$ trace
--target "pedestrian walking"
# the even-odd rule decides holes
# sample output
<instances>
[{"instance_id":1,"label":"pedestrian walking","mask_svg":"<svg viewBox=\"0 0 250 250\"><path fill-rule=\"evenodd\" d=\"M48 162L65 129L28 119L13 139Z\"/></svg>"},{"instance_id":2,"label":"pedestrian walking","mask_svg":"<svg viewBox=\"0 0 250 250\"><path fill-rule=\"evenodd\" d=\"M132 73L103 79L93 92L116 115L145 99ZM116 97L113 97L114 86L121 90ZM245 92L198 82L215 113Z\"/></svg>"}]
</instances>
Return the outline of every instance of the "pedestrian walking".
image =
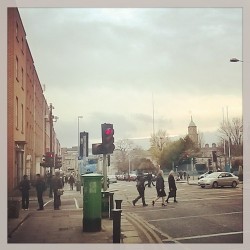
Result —
<instances>
[{"instance_id":1,"label":"pedestrian walking","mask_svg":"<svg viewBox=\"0 0 250 250\"><path fill-rule=\"evenodd\" d=\"M55 176L53 176L52 181L52 188L54 196L54 210L59 210L61 205L61 201L60 196L61 198L61 193L58 191L63 188L62 178L61 180L60 176L60 172L55 172Z\"/></svg>"},{"instance_id":2,"label":"pedestrian walking","mask_svg":"<svg viewBox=\"0 0 250 250\"><path fill-rule=\"evenodd\" d=\"M175 181L174 176L174 172L175 171L171 170L168 177L169 191L168 198L167 196L166 202L168 203L169 198L173 197L174 198L174 202L177 202L176 197L176 192L177 190Z\"/></svg>"},{"instance_id":3,"label":"pedestrian walking","mask_svg":"<svg viewBox=\"0 0 250 250\"><path fill-rule=\"evenodd\" d=\"M151 187L151 185L155 186L152 180L153 178L152 173L148 173L147 176L147 186L150 187Z\"/></svg>"},{"instance_id":4,"label":"pedestrian walking","mask_svg":"<svg viewBox=\"0 0 250 250\"><path fill-rule=\"evenodd\" d=\"M163 175L163 171L161 170L160 169L157 175L156 181L156 185L157 197L156 199L152 201L152 205L154 206L156 201L160 198L162 198L162 206L166 206L165 201L164 203L164 199L166 196L165 187Z\"/></svg>"},{"instance_id":5,"label":"pedestrian walking","mask_svg":"<svg viewBox=\"0 0 250 250\"><path fill-rule=\"evenodd\" d=\"M37 210L44 210L43 204L44 206L43 199L43 193L46 189L45 181L43 179L40 175L41 174L36 174L36 181L35 185L37 193L37 196L39 207Z\"/></svg>"},{"instance_id":6,"label":"pedestrian walking","mask_svg":"<svg viewBox=\"0 0 250 250\"><path fill-rule=\"evenodd\" d=\"M30 180L29 182L28 177L29 176L25 175L24 174L23 179L19 184L19 190L21 191L22 195L22 209L24 210L28 210L29 208L29 191L31 187L30 184Z\"/></svg>"},{"instance_id":7,"label":"pedestrian walking","mask_svg":"<svg viewBox=\"0 0 250 250\"><path fill-rule=\"evenodd\" d=\"M136 202L140 199L142 199L142 203L144 207L149 205L145 203L145 180L143 176L144 175L138 175L137 180L137 185L136 183L137 190L139 194L139 195L136 199L135 198L132 202L135 207Z\"/></svg>"},{"instance_id":8,"label":"pedestrian walking","mask_svg":"<svg viewBox=\"0 0 250 250\"><path fill-rule=\"evenodd\" d=\"M71 174L68 180L68 182L70 185L70 190L73 190L73 184L75 183L75 179L73 175L74 174Z\"/></svg>"}]
</instances>

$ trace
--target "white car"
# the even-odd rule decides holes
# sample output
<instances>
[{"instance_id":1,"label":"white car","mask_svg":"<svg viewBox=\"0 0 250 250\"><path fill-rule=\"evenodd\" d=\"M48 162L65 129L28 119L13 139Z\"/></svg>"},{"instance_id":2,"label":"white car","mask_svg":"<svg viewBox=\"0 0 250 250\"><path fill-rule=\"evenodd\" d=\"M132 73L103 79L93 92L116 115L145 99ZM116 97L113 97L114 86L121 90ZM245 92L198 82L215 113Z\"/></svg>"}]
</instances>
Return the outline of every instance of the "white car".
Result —
<instances>
[{"instance_id":1,"label":"white car","mask_svg":"<svg viewBox=\"0 0 250 250\"><path fill-rule=\"evenodd\" d=\"M209 187L214 188L226 186L230 186L234 188L239 184L239 180L237 176L233 175L232 173L226 172L214 172L210 174L203 178L198 181L198 185L202 187L202 188Z\"/></svg>"}]
</instances>

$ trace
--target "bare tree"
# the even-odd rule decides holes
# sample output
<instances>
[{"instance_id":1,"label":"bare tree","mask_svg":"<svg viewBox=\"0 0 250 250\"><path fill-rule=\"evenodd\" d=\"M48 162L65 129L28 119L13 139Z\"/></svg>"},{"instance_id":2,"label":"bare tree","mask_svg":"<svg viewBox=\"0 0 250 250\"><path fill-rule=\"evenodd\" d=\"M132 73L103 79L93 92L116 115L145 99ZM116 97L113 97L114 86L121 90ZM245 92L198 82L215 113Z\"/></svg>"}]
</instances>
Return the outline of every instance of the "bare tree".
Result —
<instances>
[{"instance_id":1,"label":"bare tree","mask_svg":"<svg viewBox=\"0 0 250 250\"><path fill-rule=\"evenodd\" d=\"M230 147L232 155L237 156L239 156L243 154L243 123L241 118L232 118L232 121L222 122L218 131L221 135L222 136L220 136L223 141L225 146L223 147Z\"/></svg>"},{"instance_id":2,"label":"bare tree","mask_svg":"<svg viewBox=\"0 0 250 250\"><path fill-rule=\"evenodd\" d=\"M222 134L222 139L230 140L230 143L233 145L241 145L242 143L243 130L243 126L242 119L238 118L232 118L232 120L231 122L229 121L222 123L218 131Z\"/></svg>"},{"instance_id":3,"label":"bare tree","mask_svg":"<svg viewBox=\"0 0 250 250\"><path fill-rule=\"evenodd\" d=\"M116 148L114 156L115 160L116 163L115 163L118 170L118 171L123 172L127 172L129 163L128 154L128 152L132 149L133 143L134 142L128 139L123 139L116 142Z\"/></svg>"},{"instance_id":4,"label":"bare tree","mask_svg":"<svg viewBox=\"0 0 250 250\"><path fill-rule=\"evenodd\" d=\"M159 130L156 134L152 134L150 140L151 147L150 152L151 150L152 157L157 163L158 165L160 161L160 157L162 153L163 149L170 141L169 136L168 138L167 132L163 130Z\"/></svg>"}]
</instances>

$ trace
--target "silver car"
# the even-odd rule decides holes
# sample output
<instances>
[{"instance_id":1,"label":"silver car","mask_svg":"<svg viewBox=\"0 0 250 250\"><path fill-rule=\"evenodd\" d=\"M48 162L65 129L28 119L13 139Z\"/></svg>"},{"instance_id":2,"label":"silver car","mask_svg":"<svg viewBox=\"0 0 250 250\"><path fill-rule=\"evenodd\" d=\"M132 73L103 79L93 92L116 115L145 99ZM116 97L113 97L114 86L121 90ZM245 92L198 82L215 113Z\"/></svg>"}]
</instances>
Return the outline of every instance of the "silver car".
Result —
<instances>
[{"instance_id":1,"label":"silver car","mask_svg":"<svg viewBox=\"0 0 250 250\"><path fill-rule=\"evenodd\" d=\"M230 186L234 188L239 184L239 180L237 176L233 175L232 173L226 172L214 172L210 174L203 178L198 181L198 185L202 187L203 188L207 187L214 188L225 186Z\"/></svg>"}]
</instances>

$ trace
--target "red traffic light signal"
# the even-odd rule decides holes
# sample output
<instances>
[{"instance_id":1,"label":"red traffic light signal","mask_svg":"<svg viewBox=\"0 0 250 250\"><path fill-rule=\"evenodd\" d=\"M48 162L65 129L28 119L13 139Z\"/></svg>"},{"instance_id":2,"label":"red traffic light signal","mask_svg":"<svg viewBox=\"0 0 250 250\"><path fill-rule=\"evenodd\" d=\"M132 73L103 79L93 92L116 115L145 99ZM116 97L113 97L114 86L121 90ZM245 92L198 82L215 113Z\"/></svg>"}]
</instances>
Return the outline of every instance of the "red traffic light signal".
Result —
<instances>
[{"instance_id":1,"label":"red traffic light signal","mask_svg":"<svg viewBox=\"0 0 250 250\"><path fill-rule=\"evenodd\" d=\"M45 157L45 163L46 167L54 167L54 152L46 152Z\"/></svg>"},{"instance_id":2,"label":"red traffic light signal","mask_svg":"<svg viewBox=\"0 0 250 250\"><path fill-rule=\"evenodd\" d=\"M114 140L114 133L113 124L109 124L106 123L102 124L101 123L102 133L102 142L103 152L104 154L108 154L113 153L114 149L115 149Z\"/></svg>"}]
</instances>

